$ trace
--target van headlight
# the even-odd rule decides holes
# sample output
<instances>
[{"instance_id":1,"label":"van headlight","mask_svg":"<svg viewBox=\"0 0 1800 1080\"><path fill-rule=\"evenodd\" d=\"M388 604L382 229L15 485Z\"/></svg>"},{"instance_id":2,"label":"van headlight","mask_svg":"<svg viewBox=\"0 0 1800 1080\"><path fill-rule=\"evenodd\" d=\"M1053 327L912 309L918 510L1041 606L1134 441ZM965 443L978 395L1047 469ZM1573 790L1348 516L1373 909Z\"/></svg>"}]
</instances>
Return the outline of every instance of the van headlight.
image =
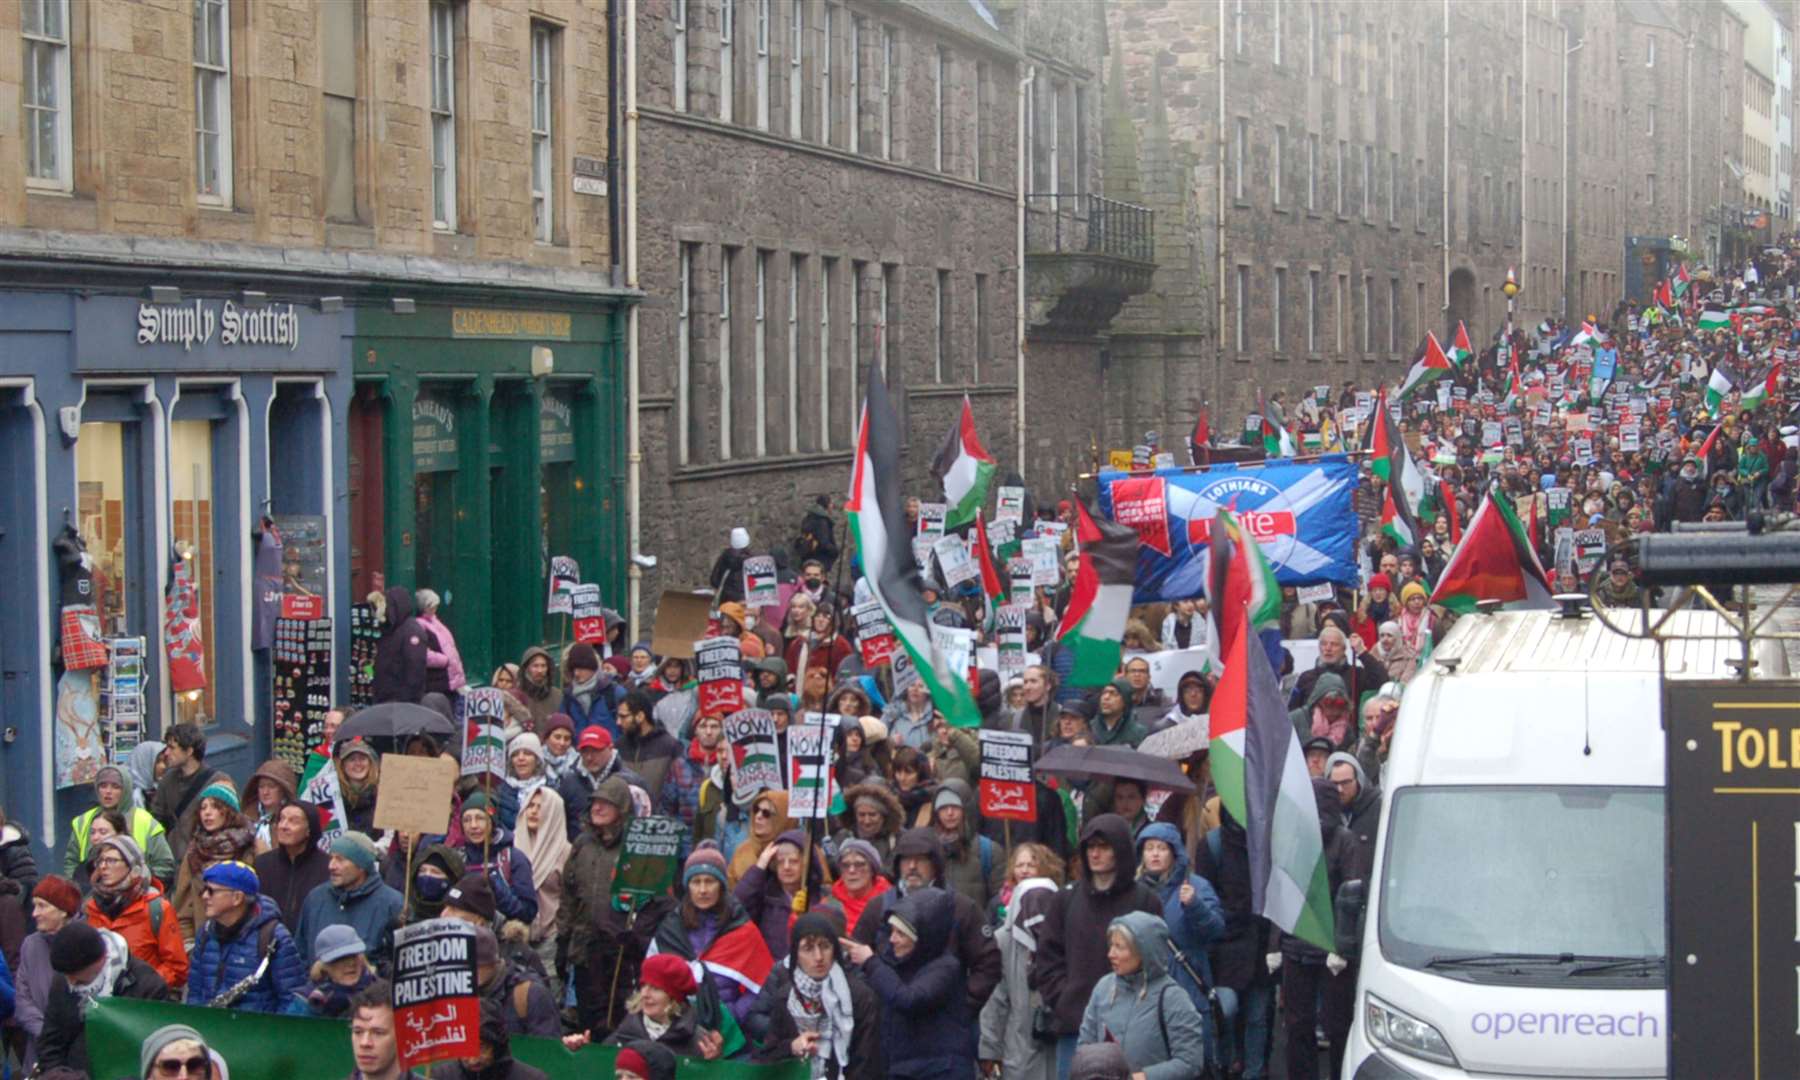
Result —
<instances>
[{"instance_id":1,"label":"van headlight","mask_svg":"<svg viewBox=\"0 0 1800 1080\"><path fill-rule=\"evenodd\" d=\"M1393 1007L1372 994L1365 996L1365 1017L1368 1035L1374 1044L1437 1063L1455 1067L1459 1064L1448 1043L1435 1027Z\"/></svg>"}]
</instances>

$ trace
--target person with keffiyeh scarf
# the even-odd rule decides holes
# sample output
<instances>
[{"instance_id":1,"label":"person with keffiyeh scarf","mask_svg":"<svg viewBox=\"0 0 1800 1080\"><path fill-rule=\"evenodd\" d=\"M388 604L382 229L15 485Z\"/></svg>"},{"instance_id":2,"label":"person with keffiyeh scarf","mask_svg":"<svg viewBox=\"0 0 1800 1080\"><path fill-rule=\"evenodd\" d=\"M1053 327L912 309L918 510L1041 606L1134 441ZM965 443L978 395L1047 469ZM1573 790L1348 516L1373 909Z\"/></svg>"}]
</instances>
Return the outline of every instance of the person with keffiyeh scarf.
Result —
<instances>
[{"instance_id":1,"label":"person with keffiyeh scarf","mask_svg":"<svg viewBox=\"0 0 1800 1080\"><path fill-rule=\"evenodd\" d=\"M814 1080L862 1080L886 1075L881 1042L879 998L860 973L843 963L838 940L842 930L826 912L808 912L794 922L791 953L770 972L752 1014L763 1021L753 1058L762 1062L807 1059Z\"/></svg>"},{"instance_id":2,"label":"person with keffiyeh scarf","mask_svg":"<svg viewBox=\"0 0 1800 1080\"><path fill-rule=\"evenodd\" d=\"M50 943L50 964L55 973L44 1011L43 1029L37 1043L37 1068L40 1073L61 1066L85 1072L89 1067L85 1030L87 1014L98 999L112 997L165 1001L169 999L168 988L152 967L131 954L123 938L108 930L98 930L83 922L71 922L58 931ZM9 996L4 1003L9 1014L13 1003ZM3 981L11 985L10 973Z\"/></svg>"}]
</instances>

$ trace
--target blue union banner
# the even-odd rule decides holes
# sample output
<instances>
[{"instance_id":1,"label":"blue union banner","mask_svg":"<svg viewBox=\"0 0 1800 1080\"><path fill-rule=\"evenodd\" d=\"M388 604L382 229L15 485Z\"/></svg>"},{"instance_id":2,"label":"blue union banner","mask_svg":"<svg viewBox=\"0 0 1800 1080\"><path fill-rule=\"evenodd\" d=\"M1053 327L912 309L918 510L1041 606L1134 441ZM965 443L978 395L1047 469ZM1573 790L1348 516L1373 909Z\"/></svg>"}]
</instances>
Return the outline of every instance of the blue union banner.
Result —
<instances>
[{"instance_id":1,"label":"blue union banner","mask_svg":"<svg viewBox=\"0 0 1800 1080\"><path fill-rule=\"evenodd\" d=\"M1359 529L1350 498L1357 482L1355 463L1345 455L1330 455L1312 462L1215 466L1199 473L1167 468L1151 472L1102 471L1099 480L1101 507L1113 520L1136 529L1140 539L1133 603L1147 603L1197 597L1204 591L1212 520L1219 506L1231 508L1258 542L1281 584L1332 582L1353 586L1359 581L1355 547Z\"/></svg>"}]
</instances>

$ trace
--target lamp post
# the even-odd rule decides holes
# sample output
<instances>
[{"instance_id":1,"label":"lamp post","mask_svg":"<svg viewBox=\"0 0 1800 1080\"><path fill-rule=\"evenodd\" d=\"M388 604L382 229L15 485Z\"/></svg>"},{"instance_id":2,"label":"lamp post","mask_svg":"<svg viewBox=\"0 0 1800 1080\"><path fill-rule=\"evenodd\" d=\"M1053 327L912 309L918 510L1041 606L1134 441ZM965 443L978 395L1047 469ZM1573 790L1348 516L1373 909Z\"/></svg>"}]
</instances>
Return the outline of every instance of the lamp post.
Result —
<instances>
[{"instance_id":1,"label":"lamp post","mask_svg":"<svg viewBox=\"0 0 1800 1080\"><path fill-rule=\"evenodd\" d=\"M1506 279L1501 288L1507 302L1507 315L1504 336L1507 368L1510 372L1512 364L1512 352L1514 345L1514 325L1515 299L1520 290L1514 267L1508 267Z\"/></svg>"}]
</instances>

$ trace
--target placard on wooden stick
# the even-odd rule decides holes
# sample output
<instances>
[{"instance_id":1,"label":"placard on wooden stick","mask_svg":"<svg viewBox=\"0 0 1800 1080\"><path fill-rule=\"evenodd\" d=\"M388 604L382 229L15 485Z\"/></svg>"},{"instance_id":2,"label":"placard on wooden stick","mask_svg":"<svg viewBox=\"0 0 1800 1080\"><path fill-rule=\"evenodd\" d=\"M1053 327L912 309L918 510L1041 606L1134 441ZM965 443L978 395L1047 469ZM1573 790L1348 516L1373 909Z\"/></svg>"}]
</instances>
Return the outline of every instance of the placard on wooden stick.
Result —
<instances>
[{"instance_id":1,"label":"placard on wooden stick","mask_svg":"<svg viewBox=\"0 0 1800 1080\"><path fill-rule=\"evenodd\" d=\"M422 835L446 833L448 829L453 792L458 771L453 762L441 757L426 758L394 754L387 756L382 762L373 824L377 830L391 830Z\"/></svg>"},{"instance_id":2,"label":"placard on wooden stick","mask_svg":"<svg viewBox=\"0 0 1800 1080\"><path fill-rule=\"evenodd\" d=\"M651 645L653 653L659 657L693 659L695 641L706 636L711 608L711 595L675 590L663 591L658 604L653 630Z\"/></svg>"}]
</instances>

